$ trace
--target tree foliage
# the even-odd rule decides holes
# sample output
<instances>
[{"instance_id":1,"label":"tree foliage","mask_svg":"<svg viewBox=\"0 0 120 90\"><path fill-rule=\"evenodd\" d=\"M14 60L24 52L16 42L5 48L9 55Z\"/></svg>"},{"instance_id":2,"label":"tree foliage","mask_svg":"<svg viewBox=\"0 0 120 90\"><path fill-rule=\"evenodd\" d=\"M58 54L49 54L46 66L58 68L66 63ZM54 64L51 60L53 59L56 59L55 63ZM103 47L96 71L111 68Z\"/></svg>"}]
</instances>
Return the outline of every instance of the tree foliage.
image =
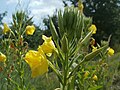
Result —
<instances>
[{"instance_id":1,"label":"tree foliage","mask_svg":"<svg viewBox=\"0 0 120 90\"><path fill-rule=\"evenodd\" d=\"M2 21L5 16L7 15L7 11L3 12L5 13L0 13L0 26L3 22Z\"/></svg>"},{"instance_id":2,"label":"tree foliage","mask_svg":"<svg viewBox=\"0 0 120 90\"><path fill-rule=\"evenodd\" d=\"M7 11L3 12L5 13L0 13L0 25L4 24L3 23L2 21L5 16L7 15ZM2 32L2 28L0 26L0 35Z\"/></svg>"}]
</instances>

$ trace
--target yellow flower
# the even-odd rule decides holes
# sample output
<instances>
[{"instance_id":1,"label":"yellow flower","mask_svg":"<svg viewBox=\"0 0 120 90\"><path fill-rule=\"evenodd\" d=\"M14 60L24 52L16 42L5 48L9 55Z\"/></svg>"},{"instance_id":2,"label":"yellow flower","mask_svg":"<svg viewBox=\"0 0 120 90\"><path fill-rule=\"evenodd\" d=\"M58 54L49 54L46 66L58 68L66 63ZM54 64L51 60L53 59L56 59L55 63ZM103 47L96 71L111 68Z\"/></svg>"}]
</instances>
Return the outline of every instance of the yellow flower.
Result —
<instances>
[{"instance_id":1,"label":"yellow flower","mask_svg":"<svg viewBox=\"0 0 120 90\"><path fill-rule=\"evenodd\" d=\"M108 48L108 55L112 56L113 54L114 56L114 50L112 48Z\"/></svg>"},{"instance_id":2,"label":"yellow flower","mask_svg":"<svg viewBox=\"0 0 120 90\"><path fill-rule=\"evenodd\" d=\"M30 26L29 24L26 28L26 34L29 35L33 35L33 34L35 30L35 29L34 25Z\"/></svg>"},{"instance_id":3,"label":"yellow flower","mask_svg":"<svg viewBox=\"0 0 120 90\"><path fill-rule=\"evenodd\" d=\"M93 23L88 29L89 31L93 31L93 34L96 34L97 29L95 25Z\"/></svg>"},{"instance_id":4,"label":"yellow flower","mask_svg":"<svg viewBox=\"0 0 120 90\"><path fill-rule=\"evenodd\" d=\"M91 78L96 81L98 80L98 77L95 75Z\"/></svg>"},{"instance_id":5,"label":"yellow flower","mask_svg":"<svg viewBox=\"0 0 120 90\"><path fill-rule=\"evenodd\" d=\"M87 76L91 73L88 71L86 71L84 75L84 77L89 77Z\"/></svg>"},{"instance_id":6,"label":"yellow flower","mask_svg":"<svg viewBox=\"0 0 120 90\"><path fill-rule=\"evenodd\" d=\"M45 56L43 51L41 50L40 49L38 53L38 51L31 50L27 52L24 59L26 59L24 60L28 63L30 67L32 72L32 76L33 78L43 74L47 72L48 70L48 62Z\"/></svg>"},{"instance_id":7,"label":"yellow flower","mask_svg":"<svg viewBox=\"0 0 120 90\"><path fill-rule=\"evenodd\" d=\"M39 49L41 49L42 48L43 52L49 56L51 56L53 51L56 51L57 52L57 49L55 48L54 42L52 41L52 37L47 37L45 35L42 35L42 38L44 41L44 43L41 46L38 47L38 51L39 51ZM42 47L40 48L40 47Z\"/></svg>"},{"instance_id":8,"label":"yellow flower","mask_svg":"<svg viewBox=\"0 0 120 90\"><path fill-rule=\"evenodd\" d=\"M10 31L10 29L6 23L4 23L3 35L4 34L5 34Z\"/></svg>"},{"instance_id":9,"label":"yellow flower","mask_svg":"<svg viewBox=\"0 0 120 90\"><path fill-rule=\"evenodd\" d=\"M6 56L0 52L0 61L5 62L6 60Z\"/></svg>"}]
</instances>

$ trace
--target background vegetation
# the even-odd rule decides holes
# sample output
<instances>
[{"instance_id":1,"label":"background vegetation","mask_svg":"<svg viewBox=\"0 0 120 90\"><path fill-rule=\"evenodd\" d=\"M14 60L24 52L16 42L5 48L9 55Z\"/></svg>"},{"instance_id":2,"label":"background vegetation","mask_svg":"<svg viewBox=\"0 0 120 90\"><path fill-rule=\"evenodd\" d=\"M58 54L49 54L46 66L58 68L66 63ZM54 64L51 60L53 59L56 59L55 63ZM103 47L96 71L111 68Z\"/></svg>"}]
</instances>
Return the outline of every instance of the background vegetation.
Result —
<instances>
[{"instance_id":1,"label":"background vegetation","mask_svg":"<svg viewBox=\"0 0 120 90\"><path fill-rule=\"evenodd\" d=\"M110 35L112 35L111 42L110 41L110 46L112 46L115 50L116 54L109 60L110 65L112 66L111 69L112 72L110 73L114 73L114 75L112 83L111 90L119 90L120 86L120 52L119 54L120 48L120 12L120 0L83 0L84 8L84 14L89 17L91 17L93 18L93 22L97 27L97 33L94 37L100 45L102 40L107 40ZM32 37L30 36L25 38L26 41L29 42L29 45L31 49L36 49L38 45L42 43L41 35L44 34L47 36L50 36L51 34L49 24L49 18L45 18L43 21L43 22L47 28L45 29L47 30L43 30L38 26L36 24L36 29L37 29L35 33ZM50 73L49 77L48 75L46 80L46 76L44 76L37 78L33 80L31 80L31 83L36 83L36 90L53 90L53 88L55 88L59 87L57 80L57 79L54 75L54 73ZM78 0L63 0L64 6L66 6L68 5L68 1L72 3L71 5L77 6L77 4ZM52 17L52 19L56 28L58 28L57 21L57 14L56 11ZM4 24L3 23L2 21L3 19L7 14L7 12L5 12L0 14L0 25ZM0 26L0 33L2 33L2 29ZM30 16L26 14L26 19ZM29 23L31 24L34 22L32 21ZM12 27L12 21L11 23L11 29ZM0 36L1 39L3 37L1 36ZM19 16L18 18L20 18ZM32 89L34 90L34 88Z\"/></svg>"}]
</instances>

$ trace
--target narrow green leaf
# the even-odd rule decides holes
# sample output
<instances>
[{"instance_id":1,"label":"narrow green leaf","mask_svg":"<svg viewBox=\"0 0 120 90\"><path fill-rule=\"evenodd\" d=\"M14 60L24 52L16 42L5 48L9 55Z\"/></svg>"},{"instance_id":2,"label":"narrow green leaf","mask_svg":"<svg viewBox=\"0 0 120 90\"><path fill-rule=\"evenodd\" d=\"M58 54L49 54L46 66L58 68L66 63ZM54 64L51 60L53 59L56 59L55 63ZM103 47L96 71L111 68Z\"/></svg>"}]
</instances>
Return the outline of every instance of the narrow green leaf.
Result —
<instances>
[{"instance_id":1,"label":"narrow green leaf","mask_svg":"<svg viewBox=\"0 0 120 90\"><path fill-rule=\"evenodd\" d=\"M62 37L64 33L64 29L63 22L63 18L61 10L58 12L58 24L60 36Z\"/></svg>"},{"instance_id":2,"label":"narrow green leaf","mask_svg":"<svg viewBox=\"0 0 120 90\"><path fill-rule=\"evenodd\" d=\"M78 45L80 46L84 46L89 42L90 38L92 35L92 31L88 33L85 37Z\"/></svg>"},{"instance_id":3,"label":"narrow green leaf","mask_svg":"<svg viewBox=\"0 0 120 90\"><path fill-rule=\"evenodd\" d=\"M95 86L88 88L88 90L97 90L102 88L102 86Z\"/></svg>"},{"instance_id":4,"label":"narrow green leaf","mask_svg":"<svg viewBox=\"0 0 120 90\"><path fill-rule=\"evenodd\" d=\"M59 37L58 36L58 34L54 25L51 19L50 20L50 28L52 35L53 38L56 42Z\"/></svg>"},{"instance_id":5,"label":"narrow green leaf","mask_svg":"<svg viewBox=\"0 0 120 90\"><path fill-rule=\"evenodd\" d=\"M56 74L58 78L61 83L62 84L63 84L62 77L58 70L56 69L52 63L48 60L49 65L50 67L54 72Z\"/></svg>"},{"instance_id":6,"label":"narrow green leaf","mask_svg":"<svg viewBox=\"0 0 120 90\"><path fill-rule=\"evenodd\" d=\"M32 17L30 18L25 22L28 23L34 18Z\"/></svg>"},{"instance_id":7,"label":"narrow green leaf","mask_svg":"<svg viewBox=\"0 0 120 90\"><path fill-rule=\"evenodd\" d=\"M95 57L97 55L103 50L108 48L108 44L104 46L95 51L90 53L85 56L83 60L81 60L79 64L75 67L69 75L68 78L69 78L76 73L76 72L80 65L86 61L88 61Z\"/></svg>"}]
</instances>

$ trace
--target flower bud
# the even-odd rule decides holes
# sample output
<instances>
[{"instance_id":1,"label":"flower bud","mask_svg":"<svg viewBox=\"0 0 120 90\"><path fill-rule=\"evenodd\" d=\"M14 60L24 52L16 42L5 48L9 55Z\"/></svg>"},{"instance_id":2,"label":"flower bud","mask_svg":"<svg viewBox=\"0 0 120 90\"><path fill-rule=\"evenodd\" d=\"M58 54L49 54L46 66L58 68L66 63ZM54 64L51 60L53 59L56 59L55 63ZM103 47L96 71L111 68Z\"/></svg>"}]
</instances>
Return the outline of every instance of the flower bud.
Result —
<instances>
[{"instance_id":1,"label":"flower bud","mask_svg":"<svg viewBox=\"0 0 120 90\"><path fill-rule=\"evenodd\" d=\"M92 35L93 34L96 34L97 29L95 25L93 23L88 29L89 31L93 31Z\"/></svg>"},{"instance_id":2,"label":"flower bud","mask_svg":"<svg viewBox=\"0 0 120 90\"><path fill-rule=\"evenodd\" d=\"M5 34L10 31L10 29L6 23L4 23L3 35L4 34Z\"/></svg>"},{"instance_id":3,"label":"flower bud","mask_svg":"<svg viewBox=\"0 0 120 90\"><path fill-rule=\"evenodd\" d=\"M86 71L84 75L84 77L89 77L87 76L91 73L88 71Z\"/></svg>"},{"instance_id":4,"label":"flower bud","mask_svg":"<svg viewBox=\"0 0 120 90\"><path fill-rule=\"evenodd\" d=\"M78 4L78 8L82 14L84 7L84 5L82 3L82 2L79 1Z\"/></svg>"},{"instance_id":5,"label":"flower bud","mask_svg":"<svg viewBox=\"0 0 120 90\"><path fill-rule=\"evenodd\" d=\"M6 56L0 52L0 61L4 62L5 60L6 62Z\"/></svg>"},{"instance_id":6,"label":"flower bud","mask_svg":"<svg viewBox=\"0 0 120 90\"><path fill-rule=\"evenodd\" d=\"M93 37L90 42L90 45L95 45L95 39Z\"/></svg>"},{"instance_id":7,"label":"flower bud","mask_svg":"<svg viewBox=\"0 0 120 90\"><path fill-rule=\"evenodd\" d=\"M114 50L112 48L108 48L108 55L110 56L114 55Z\"/></svg>"},{"instance_id":8,"label":"flower bud","mask_svg":"<svg viewBox=\"0 0 120 90\"><path fill-rule=\"evenodd\" d=\"M95 75L91 78L95 81L99 80L97 79L99 78Z\"/></svg>"}]
</instances>

